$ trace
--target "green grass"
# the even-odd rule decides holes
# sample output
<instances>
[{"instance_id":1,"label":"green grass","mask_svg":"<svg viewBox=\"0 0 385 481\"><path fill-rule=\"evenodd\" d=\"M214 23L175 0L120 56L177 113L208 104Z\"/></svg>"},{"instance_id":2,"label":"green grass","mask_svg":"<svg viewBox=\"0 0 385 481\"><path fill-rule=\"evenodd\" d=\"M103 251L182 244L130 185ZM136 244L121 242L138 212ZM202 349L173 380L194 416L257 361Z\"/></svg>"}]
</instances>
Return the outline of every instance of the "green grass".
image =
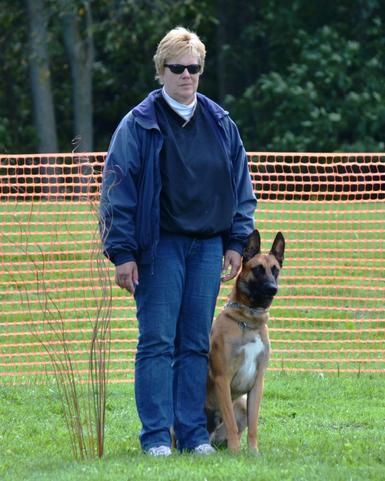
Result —
<instances>
[{"instance_id":1,"label":"green grass","mask_svg":"<svg viewBox=\"0 0 385 481\"><path fill-rule=\"evenodd\" d=\"M27 303L21 297L19 289L27 289L33 307L42 296L36 286L36 268L41 269L43 252L45 277L49 287L65 287L53 297L61 313L51 310L50 319L64 318L70 329L87 325L87 315L93 316L95 300L90 300L90 256L88 250L96 229L95 218L87 205L63 203L36 203L30 213L30 204L0 204L0 221L20 223L5 225L0 240L9 244L2 247L0 278L2 308L0 315L0 367L9 377L0 379L0 481L130 480L237 481L385 480L385 426L384 337L385 319L383 270L384 210L381 203L331 203L260 202L256 215L256 225L262 232L263 251L268 250L276 232L280 230L286 235L287 249L279 296L273 304L270 328L273 352L267 380L260 429L261 457L251 457L244 448L238 457L223 452L206 459L178 454L167 460L149 459L140 452L138 440L139 422L136 414L132 384L112 384L108 397L105 458L101 461L74 462L62 414L62 407L54 386L39 386L25 373L32 370L44 373L47 357L40 346L32 345L36 339L26 321L42 321L42 312L26 313ZM133 375L115 368L132 368L133 355L126 350L135 348L136 332L133 302L124 291L114 288L111 377L121 381ZM341 374L315 373L328 368L338 370L342 367L358 370L356 366L381 370L381 374ZM25 256L26 239L23 229L28 232L29 241L39 244L40 250L28 244L30 259ZM313 373L285 373L285 369L295 367L312 369ZM222 291L218 306L219 311L230 288L227 284ZM87 333L68 335L71 340L90 339ZM1 384L5 381L27 384L14 386ZM9 367L8 362L19 362L19 367ZM22 281L34 281L28 285L18 285ZM72 343L73 349L85 347ZM71 223L66 226L59 223L65 220ZM35 366L23 365L34 360ZM78 358L85 359L86 350ZM32 344L19 347L22 342Z\"/></svg>"},{"instance_id":2,"label":"green grass","mask_svg":"<svg viewBox=\"0 0 385 481\"><path fill-rule=\"evenodd\" d=\"M259 435L261 454L258 458L248 454L243 437L241 454L236 456L223 451L211 457L203 458L185 454L175 454L166 460L149 458L141 453L138 440L139 422L136 414L132 384L111 385L107 399L106 454L101 461L73 462L63 418L60 400L53 386L0 386L0 480L5 481L123 481L127 480L198 481L258 481L349 481L383 481L385 477L385 444L384 439L385 417L385 381L382 375L341 376L313 374L271 373L267 374Z\"/></svg>"}]
</instances>

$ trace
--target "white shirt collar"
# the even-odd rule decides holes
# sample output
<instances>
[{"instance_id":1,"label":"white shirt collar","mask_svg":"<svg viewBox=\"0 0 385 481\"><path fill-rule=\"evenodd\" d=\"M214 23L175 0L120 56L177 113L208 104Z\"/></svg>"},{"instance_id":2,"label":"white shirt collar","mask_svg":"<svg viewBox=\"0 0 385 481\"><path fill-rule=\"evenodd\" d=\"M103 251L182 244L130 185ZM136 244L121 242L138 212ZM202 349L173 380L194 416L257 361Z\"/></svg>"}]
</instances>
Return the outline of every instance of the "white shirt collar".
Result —
<instances>
[{"instance_id":1,"label":"white shirt collar","mask_svg":"<svg viewBox=\"0 0 385 481\"><path fill-rule=\"evenodd\" d=\"M170 96L169 96L166 91L164 86L162 89L162 95L166 101L175 112L187 121L190 120L194 113L197 102L196 95L192 103L188 104L188 105L180 103L175 100Z\"/></svg>"}]
</instances>

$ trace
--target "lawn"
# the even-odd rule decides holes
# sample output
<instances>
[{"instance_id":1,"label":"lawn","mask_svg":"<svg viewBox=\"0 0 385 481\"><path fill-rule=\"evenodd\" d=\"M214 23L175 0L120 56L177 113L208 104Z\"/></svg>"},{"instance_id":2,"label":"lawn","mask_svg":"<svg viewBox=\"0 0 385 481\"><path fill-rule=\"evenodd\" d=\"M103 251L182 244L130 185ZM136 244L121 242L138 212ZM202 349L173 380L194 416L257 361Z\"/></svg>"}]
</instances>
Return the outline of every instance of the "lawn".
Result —
<instances>
[{"instance_id":1,"label":"lawn","mask_svg":"<svg viewBox=\"0 0 385 481\"><path fill-rule=\"evenodd\" d=\"M166 460L150 459L140 452L138 440L139 423L133 397L132 371L137 332L133 302L125 293L114 286L110 292L113 302L111 318L111 379L120 383L111 384L107 399L106 456L100 461L74 462L70 447L60 400L51 376L45 374L53 367L38 338L49 340L57 335L52 328L62 326L77 369L82 370L88 363L90 333L101 291L91 252L95 244L96 221L88 205L65 203L36 203L31 211L30 204L0 205L1 242L0 269L0 433L0 481L94 481L142 480L225 481L312 481L385 480L385 290L383 245L385 240L383 203L281 202L261 202L256 213L256 224L262 233L263 251L268 250L277 230L281 230L288 241L279 294L272 307L270 325L273 353L267 378L260 430L261 457L253 457L244 450L238 457L221 452L207 459L177 454ZM231 287L224 285L219 298L217 312L221 308ZM294 368L310 372L292 372Z\"/></svg>"},{"instance_id":2,"label":"lawn","mask_svg":"<svg viewBox=\"0 0 385 481\"><path fill-rule=\"evenodd\" d=\"M0 480L5 481L120 481L132 480L155 481L223 481L314 481L383 481L385 477L385 380L383 375L328 375L320 373L300 373L268 372L259 433L261 454L258 458L247 453L244 438L242 453L236 456L223 451L206 458L176 453L169 459L152 459L141 453L138 440L139 423L135 409L132 383L110 385L107 401L106 443L105 457L99 461L77 462L73 460L62 416L61 404L54 386L0 386Z\"/></svg>"}]
</instances>

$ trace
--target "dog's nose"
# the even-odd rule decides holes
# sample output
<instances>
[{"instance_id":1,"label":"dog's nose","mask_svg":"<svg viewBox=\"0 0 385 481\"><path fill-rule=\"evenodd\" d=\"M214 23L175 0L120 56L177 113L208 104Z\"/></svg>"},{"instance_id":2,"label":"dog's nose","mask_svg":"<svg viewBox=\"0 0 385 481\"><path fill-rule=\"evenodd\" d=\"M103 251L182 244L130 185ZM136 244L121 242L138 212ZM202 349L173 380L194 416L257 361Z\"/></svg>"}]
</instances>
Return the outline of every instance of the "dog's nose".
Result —
<instances>
[{"instance_id":1,"label":"dog's nose","mask_svg":"<svg viewBox=\"0 0 385 481\"><path fill-rule=\"evenodd\" d=\"M272 283L268 283L267 285L266 283L264 287L265 295L271 296L275 296L277 293L278 289L277 285Z\"/></svg>"}]
</instances>

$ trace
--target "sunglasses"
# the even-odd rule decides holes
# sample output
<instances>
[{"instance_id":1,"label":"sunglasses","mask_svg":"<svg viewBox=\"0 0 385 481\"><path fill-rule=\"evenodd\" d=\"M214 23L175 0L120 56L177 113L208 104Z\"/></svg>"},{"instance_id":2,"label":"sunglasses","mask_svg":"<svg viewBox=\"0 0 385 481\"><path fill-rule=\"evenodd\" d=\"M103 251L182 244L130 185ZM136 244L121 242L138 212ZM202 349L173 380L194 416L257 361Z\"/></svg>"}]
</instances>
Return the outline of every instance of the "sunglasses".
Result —
<instances>
[{"instance_id":1,"label":"sunglasses","mask_svg":"<svg viewBox=\"0 0 385 481\"><path fill-rule=\"evenodd\" d=\"M182 74L186 68L190 74L195 74L199 73L201 69L201 65L197 64L184 65L180 64L164 64L164 67L168 67L173 74Z\"/></svg>"}]
</instances>

